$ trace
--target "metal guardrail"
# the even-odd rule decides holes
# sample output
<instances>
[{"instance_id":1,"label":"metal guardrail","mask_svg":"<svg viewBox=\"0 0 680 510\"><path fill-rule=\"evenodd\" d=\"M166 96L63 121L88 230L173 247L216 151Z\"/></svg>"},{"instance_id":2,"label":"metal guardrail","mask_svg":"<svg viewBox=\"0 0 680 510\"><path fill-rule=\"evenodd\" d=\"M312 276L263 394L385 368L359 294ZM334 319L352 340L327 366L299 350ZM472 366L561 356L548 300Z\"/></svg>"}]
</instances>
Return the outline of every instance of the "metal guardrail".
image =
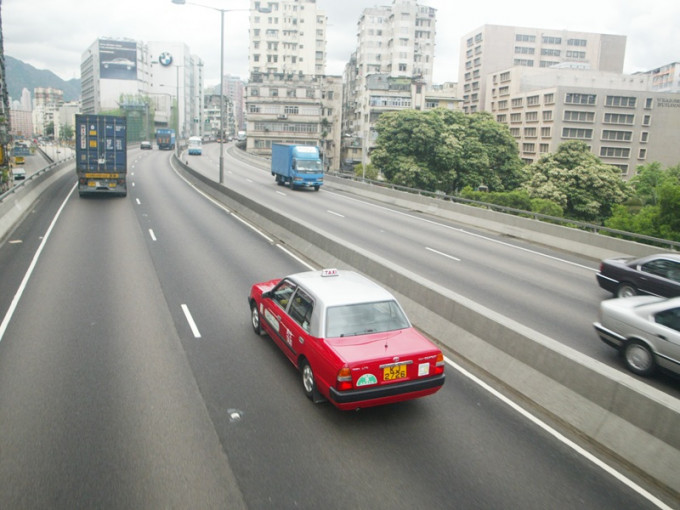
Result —
<instances>
[{"instance_id":1,"label":"metal guardrail","mask_svg":"<svg viewBox=\"0 0 680 510\"><path fill-rule=\"evenodd\" d=\"M0 195L0 203L19 192L33 180L45 173L53 170L61 166L65 163L68 163L75 159L75 156L63 159L56 162L39 148L38 150L44 158L50 162L47 166L29 175L27 175L25 179L20 182L14 181L14 184L5 192Z\"/></svg>"},{"instance_id":2,"label":"metal guardrail","mask_svg":"<svg viewBox=\"0 0 680 510\"><path fill-rule=\"evenodd\" d=\"M356 177L350 174L338 172L327 172L327 174L337 178L402 192L483 208L494 211L556 224L604 235L608 235L642 243L666 248L672 251L680 251L680 242L614 229L600 225L560 217L556 217L543 214L450 195L440 192L435 192L402 186L386 182ZM235 147L230 149L231 154L245 161L251 162L263 167L269 163L269 159L259 156L255 156Z\"/></svg>"},{"instance_id":3,"label":"metal guardrail","mask_svg":"<svg viewBox=\"0 0 680 510\"><path fill-rule=\"evenodd\" d=\"M358 178L354 176L337 172L328 172L328 174L338 178L398 191L415 194L441 200L488 209L494 211L557 224L567 227L580 229L598 234L607 234L625 239L667 248L671 251L680 250L680 242L614 229L600 225L560 217L556 217L543 214L460 197L450 195L440 192L433 192L397 185L383 181L378 181L362 178Z\"/></svg>"}]
</instances>

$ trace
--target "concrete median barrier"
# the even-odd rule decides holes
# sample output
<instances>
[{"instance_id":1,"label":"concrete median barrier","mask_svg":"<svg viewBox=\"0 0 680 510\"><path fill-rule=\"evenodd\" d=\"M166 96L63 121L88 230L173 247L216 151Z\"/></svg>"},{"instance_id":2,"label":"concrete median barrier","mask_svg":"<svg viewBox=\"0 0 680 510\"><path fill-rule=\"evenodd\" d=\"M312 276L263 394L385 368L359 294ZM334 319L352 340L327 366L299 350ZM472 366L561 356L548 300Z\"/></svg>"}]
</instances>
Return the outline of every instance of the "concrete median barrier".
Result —
<instances>
[{"instance_id":1,"label":"concrete median barrier","mask_svg":"<svg viewBox=\"0 0 680 510\"><path fill-rule=\"evenodd\" d=\"M392 289L416 326L451 351L458 360L480 372L503 392L511 394L525 405L543 414L558 425L573 432L577 438L592 445L596 451L615 458L624 465L677 497L680 489L680 401L637 380L625 373L613 369L485 307L421 277L366 250L318 230L306 223L288 218L201 175L179 162L184 174L199 188L321 267L349 267L361 272Z\"/></svg>"}]
</instances>

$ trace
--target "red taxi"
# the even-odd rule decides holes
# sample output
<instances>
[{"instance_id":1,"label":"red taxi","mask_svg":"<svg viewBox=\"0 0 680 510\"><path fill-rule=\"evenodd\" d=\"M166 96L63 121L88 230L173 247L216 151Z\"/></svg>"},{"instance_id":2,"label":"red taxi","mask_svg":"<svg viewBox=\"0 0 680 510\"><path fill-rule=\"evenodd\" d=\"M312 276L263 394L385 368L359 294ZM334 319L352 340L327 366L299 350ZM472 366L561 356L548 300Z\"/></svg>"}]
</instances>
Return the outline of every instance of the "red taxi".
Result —
<instances>
[{"instance_id":1,"label":"red taxi","mask_svg":"<svg viewBox=\"0 0 680 510\"><path fill-rule=\"evenodd\" d=\"M315 402L328 400L341 410L349 410L403 401L433 394L444 384L444 358L440 349L413 328L396 299L386 290L370 280L354 272L335 269L300 273L253 285L249 297L252 325L256 333L267 333L300 372L305 394Z\"/></svg>"}]
</instances>

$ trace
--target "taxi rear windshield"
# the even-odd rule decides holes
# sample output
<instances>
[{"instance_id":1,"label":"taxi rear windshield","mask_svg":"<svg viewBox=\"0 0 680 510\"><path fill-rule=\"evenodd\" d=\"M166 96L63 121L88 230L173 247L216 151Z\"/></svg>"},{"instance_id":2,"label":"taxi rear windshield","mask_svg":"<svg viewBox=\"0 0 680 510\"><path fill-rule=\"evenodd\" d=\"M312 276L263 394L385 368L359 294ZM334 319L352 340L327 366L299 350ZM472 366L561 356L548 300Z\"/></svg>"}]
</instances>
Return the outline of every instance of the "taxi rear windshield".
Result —
<instances>
[{"instance_id":1,"label":"taxi rear windshield","mask_svg":"<svg viewBox=\"0 0 680 510\"><path fill-rule=\"evenodd\" d=\"M337 306L328 308L326 314L326 338L353 336L391 331L407 328L411 325L395 300Z\"/></svg>"}]
</instances>

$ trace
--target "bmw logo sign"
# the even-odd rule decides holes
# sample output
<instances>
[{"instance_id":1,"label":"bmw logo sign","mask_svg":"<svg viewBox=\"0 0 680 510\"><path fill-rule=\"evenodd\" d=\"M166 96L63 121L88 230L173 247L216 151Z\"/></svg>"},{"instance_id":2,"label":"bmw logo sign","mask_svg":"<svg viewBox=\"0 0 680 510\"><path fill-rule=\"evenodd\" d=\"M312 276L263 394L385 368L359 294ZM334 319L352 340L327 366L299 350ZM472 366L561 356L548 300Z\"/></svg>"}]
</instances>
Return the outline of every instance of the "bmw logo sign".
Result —
<instances>
[{"instance_id":1,"label":"bmw logo sign","mask_svg":"<svg viewBox=\"0 0 680 510\"><path fill-rule=\"evenodd\" d=\"M168 52L163 52L159 57L159 63L164 66L170 66L172 63L173 59L172 55Z\"/></svg>"}]
</instances>

